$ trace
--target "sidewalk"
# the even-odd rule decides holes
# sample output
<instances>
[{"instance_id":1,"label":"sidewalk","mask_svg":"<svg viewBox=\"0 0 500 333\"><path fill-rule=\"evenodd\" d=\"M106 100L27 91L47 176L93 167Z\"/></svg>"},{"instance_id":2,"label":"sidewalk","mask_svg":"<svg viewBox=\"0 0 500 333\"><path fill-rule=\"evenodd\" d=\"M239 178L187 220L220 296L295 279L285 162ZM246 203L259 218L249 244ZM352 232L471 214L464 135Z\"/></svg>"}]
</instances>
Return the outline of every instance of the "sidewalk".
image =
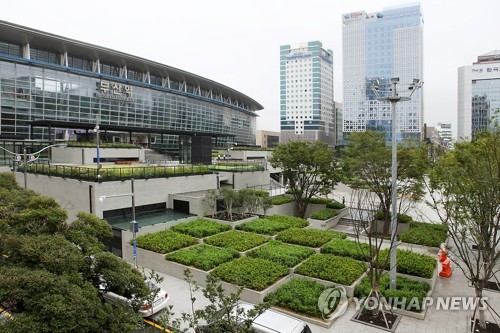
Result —
<instances>
[{"instance_id":1,"label":"sidewalk","mask_svg":"<svg viewBox=\"0 0 500 333\"><path fill-rule=\"evenodd\" d=\"M474 289L467 286L467 281L459 268L454 268L453 275L449 278L442 278L438 277L432 296L434 300L434 304L427 309L426 318L423 320L402 316L395 333L413 333L417 332L434 333L452 333L465 331L468 317L472 316L472 310L436 310L436 297L441 296L458 296L463 297L470 296L474 296ZM164 274L158 273L165 278L160 286L169 293L170 298L169 302L173 307L174 317L179 318L182 312L191 313L191 307L188 285L185 281ZM381 333L381 330L357 323L350 320L355 315L355 306L353 301L344 315L338 318L329 329L324 328L310 324L309 325L313 333L359 332L362 333ZM495 309L500 309L500 298L497 292L486 291L484 295ZM210 303L204 298L201 289L194 294L196 298L195 309L202 308ZM486 313L486 318L491 319L490 313ZM148 273L148 269L144 270Z\"/></svg>"}]
</instances>

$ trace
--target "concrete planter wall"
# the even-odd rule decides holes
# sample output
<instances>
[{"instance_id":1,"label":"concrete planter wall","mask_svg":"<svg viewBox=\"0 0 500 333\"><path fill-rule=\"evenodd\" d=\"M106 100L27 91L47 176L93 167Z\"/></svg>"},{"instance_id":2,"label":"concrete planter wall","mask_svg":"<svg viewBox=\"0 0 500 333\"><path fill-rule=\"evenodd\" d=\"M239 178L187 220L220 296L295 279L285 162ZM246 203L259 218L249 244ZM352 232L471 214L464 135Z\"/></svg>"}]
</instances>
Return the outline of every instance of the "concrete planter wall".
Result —
<instances>
[{"instance_id":1,"label":"concrete planter wall","mask_svg":"<svg viewBox=\"0 0 500 333\"><path fill-rule=\"evenodd\" d=\"M382 220L375 220L371 222L370 223L370 232L382 233L384 230L384 221ZM396 233L398 235L408 230L410 225L410 223L398 223L398 225Z\"/></svg>"},{"instance_id":2,"label":"concrete planter wall","mask_svg":"<svg viewBox=\"0 0 500 333\"><path fill-rule=\"evenodd\" d=\"M287 203L280 205L274 205L266 211L266 215L273 215L275 214L291 216L298 216L298 212L297 205L295 201ZM317 211L322 210L326 208L326 204L313 204L309 203L307 209L306 208L305 218L308 218L312 214Z\"/></svg>"},{"instance_id":3,"label":"concrete planter wall","mask_svg":"<svg viewBox=\"0 0 500 333\"><path fill-rule=\"evenodd\" d=\"M293 273L292 277L298 277L303 278L317 282L325 286L331 287L332 286L340 286L344 288L345 288L346 294L348 298L352 298L354 295L354 291L356 287L360 284L362 279L366 276L366 272L365 272L355 281L349 286L344 285L337 283L312 277L299 274L295 273Z\"/></svg>"},{"instance_id":4,"label":"concrete planter wall","mask_svg":"<svg viewBox=\"0 0 500 333\"><path fill-rule=\"evenodd\" d=\"M392 311L397 314L414 318L422 320L426 318L425 317L427 309L427 305L425 301L422 304L422 311L420 312L414 312L402 309L399 309L395 307L392 307ZM430 297L432 293L432 289L430 290L429 290L426 296Z\"/></svg>"},{"instance_id":5,"label":"concrete planter wall","mask_svg":"<svg viewBox=\"0 0 500 333\"><path fill-rule=\"evenodd\" d=\"M235 221L231 221L221 220L205 216L204 218L208 220L209 220L223 224L226 224L231 226L234 230L236 226L244 223L249 222L260 217L256 216L252 216L241 220Z\"/></svg>"},{"instance_id":6,"label":"concrete planter wall","mask_svg":"<svg viewBox=\"0 0 500 333\"><path fill-rule=\"evenodd\" d=\"M311 218L308 218L309 223L311 228L318 229L327 230L337 225L340 219L343 218L349 214L348 208L343 208L345 209L339 210L338 215L326 220L319 220Z\"/></svg>"}]
</instances>

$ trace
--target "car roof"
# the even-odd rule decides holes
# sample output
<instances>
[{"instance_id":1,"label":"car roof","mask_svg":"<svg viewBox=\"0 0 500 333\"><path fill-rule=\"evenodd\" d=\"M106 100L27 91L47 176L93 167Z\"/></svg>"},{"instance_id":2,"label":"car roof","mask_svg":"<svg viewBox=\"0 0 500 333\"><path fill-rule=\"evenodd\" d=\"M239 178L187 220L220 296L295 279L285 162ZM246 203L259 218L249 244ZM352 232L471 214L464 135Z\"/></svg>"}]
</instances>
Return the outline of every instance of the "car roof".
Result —
<instances>
[{"instance_id":1,"label":"car roof","mask_svg":"<svg viewBox=\"0 0 500 333\"><path fill-rule=\"evenodd\" d=\"M293 332L302 323L302 321L286 314L277 311L272 309L267 309L254 320L253 324L262 326L269 329L274 330L277 332ZM250 304L243 304L245 303L237 305L246 311L250 310L254 308L254 306Z\"/></svg>"}]
</instances>

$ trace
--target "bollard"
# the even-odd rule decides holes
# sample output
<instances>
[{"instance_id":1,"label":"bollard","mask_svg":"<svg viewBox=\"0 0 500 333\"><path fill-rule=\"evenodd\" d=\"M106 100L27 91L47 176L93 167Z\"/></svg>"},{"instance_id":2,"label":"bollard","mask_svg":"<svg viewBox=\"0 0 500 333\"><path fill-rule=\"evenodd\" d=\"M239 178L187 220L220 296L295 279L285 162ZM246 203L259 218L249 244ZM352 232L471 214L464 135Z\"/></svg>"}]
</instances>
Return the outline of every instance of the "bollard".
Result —
<instances>
[{"instance_id":1,"label":"bollard","mask_svg":"<svg viewBox=\"0 0 500 333\"><path fill-rule=\"evenodd\" d=\"M448 278L452 275L451 264L451 260L448 258L446 258L442 263L442 269L439 273L439 276Z\"/></svg>"}]
</instances>

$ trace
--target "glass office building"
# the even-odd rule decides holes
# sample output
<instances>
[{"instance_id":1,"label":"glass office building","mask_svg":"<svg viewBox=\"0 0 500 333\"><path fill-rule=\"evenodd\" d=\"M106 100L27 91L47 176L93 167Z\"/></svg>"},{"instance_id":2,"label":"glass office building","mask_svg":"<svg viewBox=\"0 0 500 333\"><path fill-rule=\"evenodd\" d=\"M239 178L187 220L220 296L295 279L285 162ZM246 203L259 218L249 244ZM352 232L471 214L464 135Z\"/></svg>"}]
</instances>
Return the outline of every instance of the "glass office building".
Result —
<instances>
[{"instance_id":1,"label":"glass office building","mask_svg":"<svg viewBox=\"0 0 500 333\"><path fill-rule=\"evenodd\" d=\"M345 135L351 132L364 131L368 129L385 132L387 141L391 141L391 106L389 102L376 100L379 96L373 90L375 83L378 87L381 97L391 94L390 90L391 78L398 77L400 81L398 88L403 96L408 95L407 84L413 83L413 79L422 80L423 72L422 30L423 26L421 7L418 3L386 8L380 12L368 13L364 11L343 14L343 70L344 90L343 131ZM397 121L396 128L398 141L410 138L421 139L423 124L422 90L416 90L411 101L397 103Z\"/></svg>"},{"instance_id":2,"label":"glass office building","mask_svg":"<svg viewBox=\"0 0 500 333\"><path fill-rule=\"evenodd\" d=\"M500 50L493 51L479 56L477 62L470 66L463 66L458 69L458 140L469 140L475 136L478 132L490 129L494 123L500 119Z\"/></svg>"},{"instance_id":3,"label":"glass office building","mask_svg":"<svg viewBox=\"0 0 500 333\"><path fill-rule=\"evenodd\" d=\"M181 136L191 137L198 135L211 137L213 144L222 146L236 142L240 145L255 145L256 112L263 107L251 98L227 86L182 70L120 52L43 32L6 22L0 20L0 139L28 139L50 141L58 139L74 139L92 132L98 117L103 139L124 142L141 142L157 146L176 147Z\"/></svg>"},{"instance_id":4,"label":"glass office building","mask_svg":"<svg viewBox=\"0 0 500 333\"><path fill-rule=\"evenodd\" d=\"M333 81L333 52L322 48L322 43L318 41L311 41L292 48L289 44L280 47L280 110L281 142L286 143L291 140L305 140L312 141L319 140L334 146L336 142L334 94Z\"/></svg>"}]
</instances>

